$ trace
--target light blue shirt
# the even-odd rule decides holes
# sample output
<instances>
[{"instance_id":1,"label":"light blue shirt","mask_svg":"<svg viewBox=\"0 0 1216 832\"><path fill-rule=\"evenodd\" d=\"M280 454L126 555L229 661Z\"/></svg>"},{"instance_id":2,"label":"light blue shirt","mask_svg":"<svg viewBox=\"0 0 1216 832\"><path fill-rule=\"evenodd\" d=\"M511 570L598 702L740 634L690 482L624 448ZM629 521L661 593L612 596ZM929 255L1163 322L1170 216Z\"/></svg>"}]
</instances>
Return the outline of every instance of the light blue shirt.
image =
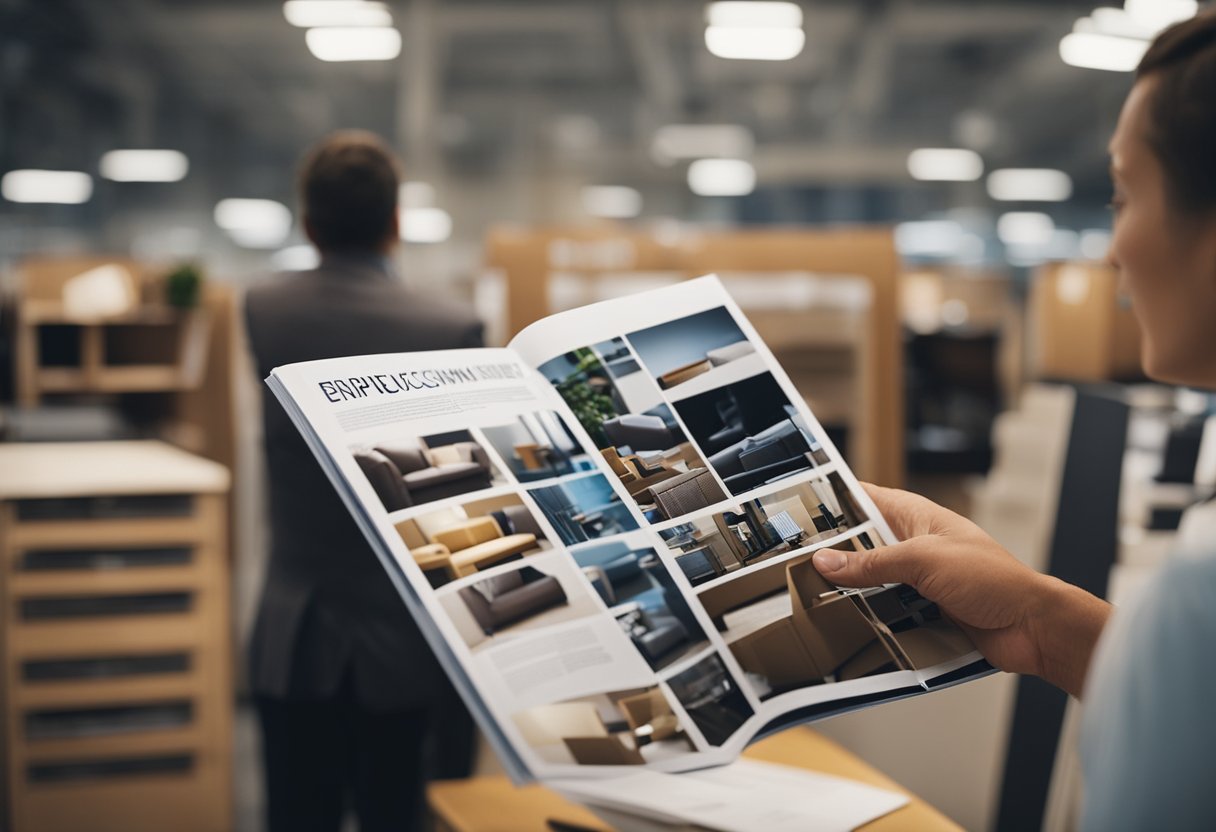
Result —
<instances>
[{"instance_id":1,"label":"light blue shirt","mask_svg":"<svg viewBox=\"0 0 1216 832\"><path fill-rule=\"evenodd\" d=\"M1099 643L1086 683L1080 746L1086 786L1081 828L1089 832L1156 829L1167 830L1216 829L1216 505L1209 503L1190 509L1180 532L1180 548L1133 602L1115 612Z\"/></svg>"}]
</instances>

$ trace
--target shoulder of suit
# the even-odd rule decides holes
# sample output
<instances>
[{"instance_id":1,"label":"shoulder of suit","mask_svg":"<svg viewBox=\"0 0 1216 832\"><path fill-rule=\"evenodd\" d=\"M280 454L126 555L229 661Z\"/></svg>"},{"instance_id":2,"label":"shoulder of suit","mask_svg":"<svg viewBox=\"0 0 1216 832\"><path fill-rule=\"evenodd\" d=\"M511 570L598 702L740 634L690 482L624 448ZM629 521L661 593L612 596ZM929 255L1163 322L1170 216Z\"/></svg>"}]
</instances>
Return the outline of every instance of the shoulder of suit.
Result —
<instances>
[{"instance_id":1,"label":"shoulder of suit","mask_svg":"<svg viewBox=\"0 0 1216 832\"><path fill-rule=\"evenodd\" d=\"M402 294L413 308L425 311L428 317L444 321L453 325L480 325L480 321L470 304L450 297L430 292L418 291L402 286Z\"/></svg>"}]
</instances>

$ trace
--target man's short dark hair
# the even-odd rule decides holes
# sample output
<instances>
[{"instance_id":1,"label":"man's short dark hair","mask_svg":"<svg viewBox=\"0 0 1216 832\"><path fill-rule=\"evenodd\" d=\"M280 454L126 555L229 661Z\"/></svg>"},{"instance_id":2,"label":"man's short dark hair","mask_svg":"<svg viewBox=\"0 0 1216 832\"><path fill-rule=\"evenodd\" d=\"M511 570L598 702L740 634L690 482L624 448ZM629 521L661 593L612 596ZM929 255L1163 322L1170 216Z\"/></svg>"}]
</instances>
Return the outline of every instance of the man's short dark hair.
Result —
<instances>
[{"instance_id":1,"label":"man's short dark hair","mask_svg":"<svg viewBox=\"0 0 1216 832\"><path fill-rule=\"evenodd\" d=\"M323 251L355 251L380 249L388 237L397 208L397 193L400 176L398 164L391 150L377 135L364 131L341 131L328 137L310 151L302 163L299 179L303 216L314 243Z\"/></svg>"},{"instance_id":2,"label":"man's short dark hair","mask_svg":"<svg viewBox=\"0 0 1216 832\"><path fill-rule=\"evenodd\" d=\"M1168 194L1174 206L1188 213L1207 214L1216 210L1216 10L1209 10L1167 29L1157 37L1145 54L1137 70L1136 78L1155 77L1158 83L1149 102L1152 121L1147 139L1165 172Z\"/></svg>"}]
</instances>

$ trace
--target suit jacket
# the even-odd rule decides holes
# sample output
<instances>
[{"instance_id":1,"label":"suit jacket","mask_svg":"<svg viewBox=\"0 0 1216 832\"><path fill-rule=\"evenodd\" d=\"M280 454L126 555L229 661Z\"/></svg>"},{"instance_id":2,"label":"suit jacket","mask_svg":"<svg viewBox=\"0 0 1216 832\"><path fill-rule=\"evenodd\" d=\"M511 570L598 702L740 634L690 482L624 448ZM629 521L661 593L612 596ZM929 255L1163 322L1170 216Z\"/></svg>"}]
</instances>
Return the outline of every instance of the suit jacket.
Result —
<instances>
[{"instance_id":1,"label":"suit jacket","mask_svg":"<svg viewBox=\"0 0 1216 832\"><path fill-rule=\"evenodd\" d=\"M347 679L361 705L378 711L425 706L445 687L440 668L381 565L300 434L269 390L263 387L264 423L272 550L251 644L252 684L255 694L288 699L328 698ZM264 379L274 367L294 362L362 354L474 347L482 345L482 325L468 310L453 302L409 292L380 257L343 255L325 257L315 271L285 274L247 292L245 309L249 340L258 372Z\"/></svg>"}]
</instances>

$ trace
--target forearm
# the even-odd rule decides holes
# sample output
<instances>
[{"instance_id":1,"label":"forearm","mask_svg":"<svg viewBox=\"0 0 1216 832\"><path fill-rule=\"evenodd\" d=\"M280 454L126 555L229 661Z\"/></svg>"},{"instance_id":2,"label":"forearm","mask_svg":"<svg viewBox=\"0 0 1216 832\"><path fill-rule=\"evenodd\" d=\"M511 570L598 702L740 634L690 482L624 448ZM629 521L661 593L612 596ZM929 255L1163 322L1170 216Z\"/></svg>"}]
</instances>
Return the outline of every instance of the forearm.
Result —
<instances>
[{"instance_id":1,"label":"forearm","mask_svg":"<svg viewBox=\"0 0 1216 832\"><path fill-rule=\"evenodd\" d=\"M1045 575L1039 604L1031 624L1034 639L1039 655L1039 676L1076 697L1082 697L1086 679L1096 645L1113 609L1109 603L1077 587Z\"/></svg>"}]
</instances>

